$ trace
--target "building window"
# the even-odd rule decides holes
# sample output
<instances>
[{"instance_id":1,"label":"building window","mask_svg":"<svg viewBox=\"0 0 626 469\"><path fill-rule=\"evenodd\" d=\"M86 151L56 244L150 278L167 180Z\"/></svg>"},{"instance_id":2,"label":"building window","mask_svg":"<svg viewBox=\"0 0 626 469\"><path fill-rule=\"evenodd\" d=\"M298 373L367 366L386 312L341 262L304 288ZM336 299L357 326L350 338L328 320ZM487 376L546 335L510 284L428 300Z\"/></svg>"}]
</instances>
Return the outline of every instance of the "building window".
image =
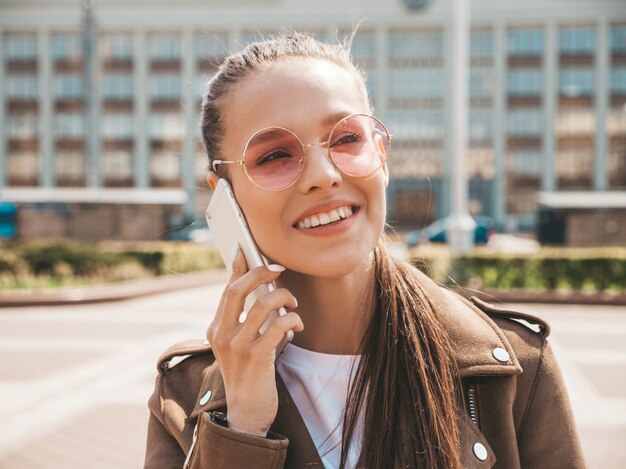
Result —
<instances>
[{"instance_id":1,"label":"building window","mask_svg":"<svg viewBox=\"0 0 626 469\"><path fill-rule=\"evenodd\" d=\"M102 175L106 185L107 184L118 182L130 183L133 176L132 157L129 151L116 151L114 152L107 152L103 154L101 159Z\"/></svg>"},{"instance_id":2,"label":"building window","mask_svg":"<svg viewBox=\"0 0 626 469\"><path fill-rule=\"evenodd\" d=\"M158 141L170 141L181 140L185 134L185 126L181 115L177 113L156 113L150 116L150 139Z\"/></svg>"},{"instance_id":3,"label":"building window","mask_svg":"<svg viewBox=\"0 0 626 469\"><path fill-rule=\"evenodd\" d=\"M516 175L531 176L539 176L542 172L542 155L539 150L519 150L509 154L508 163L508 172Z\"/></svg>"},{"instance_id":4,"label":"building window","mask_svg":"<svg viewBox=\"0 0 626 469\"><path fill-rule=\"evenodd\" d=\"M543 47L543 30L536 28L531 28L529 29L513 29L508 32L508 45L509 55L516 56L538 56L542 55Z\"/></svg>"},{"instance_id":5,"label":"building window","mask_svg":"<svg viewBox=\"0 0 626 469\"><path fill-rule=\"evenodd\" d=\"M102 38L100 46L100 53L105 60L124 61L132 59L133 53L132 36L125 34L116 34L114 35L107 35Z\"/></svg>"},{"instance_id":6,"label":"building window","mask_svg":"<svg viewBox=\"0 0 626 469\"><path fill-rule=\"evenodd\" d=\"M55 136L58 138L82 138L85 134L85 116L81 113L56 113L54 125L55 127Z\"/></svg>"},{"instance_id":7,"label":"building window","mask_svg":"<svg viewBox=\"0 0 626 469\"><path fill-rule=\"evenodd\" d=\"M441 98L443 95L443 73L441 68L399 68L389 70L389 96L392 98Z\"/></svg>"},{"instance_id":8,"label":"building window","mask_svg":"<svg viewBox=\"0 0 626 469\"><path fill-rule=\"evenodd\" d=\"M7 82L7 96L11 99L27 100L36 99L38 96L38 83L37 76L30 74L12 74L7 76L6 80Z\"/></svg>"},{"instance_id":9,"label":"building window","mask_svg":"<svg viewBox=\"0 0 626 469\"><path fill-rule=\"evenodd\" d=\"M41 162L39 154L32 152L12 152L7 155L6 169L7 177L9 185L38 185L41 172L40 165Z\"/></svg>"},{"instance_id":10,"label":"building window","mask_svg":"<svg viewBox=\"0 0 626 469\"><path fill-rule=\"evenodd\" d=\"M373 32L359 32L354 38L350 52L354 60L358 62L365 62L375 60L376 56L376 38Z\"/></svg>"},{"instance_id":11,"label":"building window","mask_svg":"<svg viewBox=\"0 0 626 469\"><path fill-rule=\"evenodd\" d=\"M54 61L72 61L80 59L82 55L82 45L81 36L76 35L56 34L52 38L52 53Z\"/></svg>"},{"instance_id":12,"label":"building window","mask_svg":"<svg viewBox=\"0 0 626 469\"><path fill-rule=\"evenodd\" d=\"M626 25L615 25L611 27L611 50L613 54L621 55L626 54Z\"/></svg>"},{"instance_id":13,"label":"building window","mask_svg":"<svg viewBox=\"0 0 626 469\"><path fill-rule=\"evenodd\" d=\"M5 55L8 60L35 60L37 57L37 39L35 35L17 34L8 34L5 38Z\"/></svg>"},{"instance_id":14,"label":"building window","mask_svg":"<svg viewBox=\"0 0 626 469\"><path fill-rule=\"evenodd\" d=\"M29 113L27 114L14 114L7 116L7 136L9 139L24 140L34 139L37 135L38 131L38 120L36 114Z\"/></svg>"},{"instance_id":15,"label":"building window","mask_svg":"<svg viewBox=\"0 0 626 469\"><path fill-rule=\"evenodd\" d=\"M404 140L426 140L431 141L435 140L439 141L443 139L444 115L442 109L396 109L388 112L389 127L397 137L399 141Z\"/></svg>"},{"instance_id":16,"label":"building window","mask_svg":"<svg viewBox=\"0 0 626 469\"><path fill-rule=\"evenodd\" d=\"M58 99L76 99L84 97L83 82L83 77L79 74L60 74L55 77L55 97Z\"/></svg>"},{"instance_id":17,"label":"building window","mask_svg":"<svg viewBox=\"0 0 626 469\"><path fill-rule=\"evenodd\" d=\"M127 73L108 73L103 76L103 98L109 100L128 100L133 98L133 78L131 74Z\"/></svg>"},{"instance_id":18,"label":"building window","mask_svg":"<svg viewBox=\"0 0 626 469\"><path fill-rule=\"evenodd\" d=\"M226 34L197 34L195 37L195 48L196 58L199 60L206 60L210 61L214 60L219 61L227 54L228 46L228 38Z\"/></svg>"},{"instance_id":19,"label":"building window","mask_svg":"<svg viewBox=\"0 0 626 469\"><path fill-rule=\"evenodd\" d=\"M543 128L543 116L540 109L510 109L507 113L507 132L510 136L523 137L538 136L542 134Z\"/></svg>"},{"instance_id":20,"label":"building window","mask_svg":"<svg viewBox=\"0 0 626 469\"><path fill-rule=\"evenodd\" d=\"M561 96L569 97L588 96L592 96L594 92L594 71L590 68L578 68L566 68L560 70L559 79L559 91Z\"/></svg>"},{"instance_id":21,"label":"building window","mask_svg":"<svg viewBox=\"0 0 626 469\"><path fill-rule=\"evenodd\" d=\"M181 80L179 75L174 73L153 74L150 80L150 97L154 100L175 100L180 99L181 91Z\"/></svg>"},{"instance_id":22,"label":"building window","mask_svg":"<svg viewBox=\"0 0 626 469\"><path fill-rule=\"evenodd\" d=\"M443 53L443 34L439 31L424 31L416 32L391 32L389 39L390 49L390 58L395 59L437 59L442 57Z\"/></svg>"},{"instance_id":23,"label":"building window","mask_svg":"<svg viewBox=\"0 0 626 469\"><path fill-rule=\"evenodd\" d=\"M121 113L105 113L102 118L102 137L105 139L124 140L131 139L133 135L133 117L131 114Z\"/></svg>"},{"instance_id":24,"label":"building window","mask_svg":"<svg viewBox=\"0 0 626 469\"><path fill-rule=\"evenodd\" d=\"M471 58L491 58L493 55L493 35L491 31L483 30L471 31L470 42L470 54Z\"/></svg>"},{"instance_id":25,"label":"building window","mask_svg":"<svg viewBox=\"0 0 626 469\"><path fill-rule=\"evenodd\" d=\"M559 49L562 54L583 55L593 54L595 47L595 30L591 27L562 27L559 32Z\"/></svg>"},{"instance_id":26,"label":"building window","mask_svg":"<svg viewBox=\"0 0 626 469\"><path fill-rule=\"evenodd\" d=\"M85 171L86 167L85 162L85 158L83 152L75 152L60 152L55 155L55 171L57 182L62 184L67 183L80 183L84 181Z\"/></svg>"},{"instance_id":27,"label":"building window","mask_svg":"<svg viewBox=\"0 0 626 469\"><path fill-rule=\"evenodd\" d=\"M160 153L153 154L150 159L150 174L153 181L157 185L161 185L171 183L175 184L179 181L181 172L182 159L180 155L166 152L158 152Z\"/></svg>"},{"instance_id":28,"label":"building window","mask_svg":"<svg viewBox=\"0 0 626 469\"><path fill-rule=\"evenodd\" d=\"M536 96L541 95L542 87L542 71L539 69L512 69L514 70L509 70L507 79L508 94L515 96Z\"/></svg>"},{"instance_id":29,"label":"building window","mask_svg":"<svg viewBox=\"0 0 626 469\"><path fill-rule=\"evenodd\" d=\"M596 124L595 114L593 110L583 109L563 109L558 112L556 123L556 131L559 136L570 136L591 135L595 132Z\"/></svg>"},{"instance_id":30,"label":"building window","mask_svg":"<svg viewBox=\"0 0 626 469\"><path fill-rule=\"evenodd\" d=\"M626 67L622 66L622 67L613 68L611 71L611 78L610 76L611 84L611 94L626 95Z\"/></svg>"},{"instance_id":31,"label":"building window","mask_svg":"<svg viewBox=\"0 0 626 469\"><path fill-rule=\"evenodd\" d=\"M493 94L493 73L491 68L487 67L472 67L470 71L470 77L469 90L471 98L490 98Z\"/></svg>"},{"instance_id":32,"label":"building window","mask_svg":"<svg viewBox=\"0 0 626 469\"><path fill-rule=\"evenodd\" d=\"M174 34L160 34L150 36L150 56L151 60L166 61L178 60L181 56L180 39L178 35Z\"/></svg>"},{"instance_id":33,"label":"building window","mask_svg":"<svg viewBox=\"0 0 626 469\"><path fill-rule=\"evenodd\" d=\"M478 143L489 142L492 140L493 132L493 112L489 109L471 109L469 119L469 138L472 143L476 142Z\"/></svg>"}]
</instances>

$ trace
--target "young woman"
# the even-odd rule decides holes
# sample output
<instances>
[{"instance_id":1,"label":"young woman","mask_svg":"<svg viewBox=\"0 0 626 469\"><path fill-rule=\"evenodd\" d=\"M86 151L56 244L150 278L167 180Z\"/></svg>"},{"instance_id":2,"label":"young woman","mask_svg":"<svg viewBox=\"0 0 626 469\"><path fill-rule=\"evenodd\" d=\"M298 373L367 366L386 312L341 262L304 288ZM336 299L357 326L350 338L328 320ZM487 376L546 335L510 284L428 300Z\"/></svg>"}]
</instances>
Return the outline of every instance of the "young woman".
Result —
<instances>
[{"instance_id":1,"label":"young woman","mask_svg":"<svg viewBox=\"0 0 626 469\"><path fill-rule=\"evenodd\" d=\"M145 468L430 468L492 467L569 468L584 467L573 419L559 369L545 340L550 329L540 320L517 312L501 311L474 298L472 303L438 286L411 266L389 256L383 237L390 137L384 125L372 115L362 73L350 61L348 45L327 45L300 33L248 45L243 51L227 58L210 84L202 110L202 132L210 163L209 183L212 187L221 176L229 180L259 248L273 264L247 271L242 253L233 251L233 272L207 334L207 340L176 345L161 356L155 392L152 398ZM246 296L260 284L275 281L280 288L259 298L242 324L239 319ZM257 332L271 311L282 306L291 312L277 319L263 335ZM295 331L293 342L276 358L276 346L287 331ZM515 320L521 318L538 325L539 333Z\"/></svg>"}]
</instances>

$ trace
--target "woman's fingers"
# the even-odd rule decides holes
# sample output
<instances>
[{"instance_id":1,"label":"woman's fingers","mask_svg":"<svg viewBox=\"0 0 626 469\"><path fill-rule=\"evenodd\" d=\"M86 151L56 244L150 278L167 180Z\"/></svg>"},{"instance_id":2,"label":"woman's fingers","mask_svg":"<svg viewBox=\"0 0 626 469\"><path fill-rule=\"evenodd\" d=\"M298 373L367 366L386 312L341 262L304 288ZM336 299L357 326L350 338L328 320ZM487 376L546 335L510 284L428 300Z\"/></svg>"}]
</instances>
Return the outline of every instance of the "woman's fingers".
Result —
<instances>
[{"instance_id":1,"label":"woman's fingers","mask_svg":"<svg viewBox=\"0 0 626 469\"><path fill-rule=\"evenodd\" d=\"M262 325L266 322L270 314L282 307L289 309L293 309L297 307L297 301L290 291L284 288L280 288L263 295L258 298L253 306L249 311L241 329L241 334L249 338L256 338Z\"/></svg>"},{"instance_id":2,"label":"woman's fingers","mask_svg":"<svg viewBox=\"0 0 626 469\"><path fill-rule=\"evenodd\" d=\"M257 340L257 347L261 347L263 349L275 349L286 333L291 330L295 332L301 332L304 328L303 322L298 314L294 312L290 312L282 316L277 317L270 326Z\"/></svg>"}]
</instances>

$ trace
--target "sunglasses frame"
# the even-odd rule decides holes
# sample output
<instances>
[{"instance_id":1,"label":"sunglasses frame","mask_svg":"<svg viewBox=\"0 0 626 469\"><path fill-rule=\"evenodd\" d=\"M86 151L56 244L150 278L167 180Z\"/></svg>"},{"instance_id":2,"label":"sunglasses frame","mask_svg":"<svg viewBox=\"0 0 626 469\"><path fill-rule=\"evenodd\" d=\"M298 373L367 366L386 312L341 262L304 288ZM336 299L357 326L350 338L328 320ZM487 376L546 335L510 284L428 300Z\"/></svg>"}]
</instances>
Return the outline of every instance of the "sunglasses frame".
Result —
<instances>
[{"instance_id":1,"label":"sunglasses frame","mask_svg":"<svg viewBox=\"0 0 626 469\"><path fill-rule=\"evenodd\" d=\"M351 118L361 116L370 118L377 122L384 130L388 137L388 149L383 162L386 162L391 149L391 143L393 136L389 132L385 125L377 118L369 114L363 113L354 113L341 118L338 122L334 124L329 134L329 139L322 142L305 144L294 132L286 128L279 126L269 126L261 129L254 133L247 141L242 150L242 159L234 161L224 160L213 160L211 167L213 172L217 174L217 166L222 165L233 164L237 166L242 166L247 177L254 185L264 190L274 192L280 191L288 188L295 184L303 172L307 157L306 149L315 146L326 147L327 151L327 156L335 168L343 174L352 177L361 177L365 178L369 177L376 172L378 168L371 173L365 176L354 176L343 170L336 165L331 156L329 143L336 128L343 122ZM294 136L300 144L302 148L302 158L299 162L301 166L297 176L292 182L285 186L277 189L269 189L260 185L254 181L248 172L245 165L245 157L248 146L253 139L261 133L270 129L277 129L285 131Z\"/></svg>"}]
</instances>

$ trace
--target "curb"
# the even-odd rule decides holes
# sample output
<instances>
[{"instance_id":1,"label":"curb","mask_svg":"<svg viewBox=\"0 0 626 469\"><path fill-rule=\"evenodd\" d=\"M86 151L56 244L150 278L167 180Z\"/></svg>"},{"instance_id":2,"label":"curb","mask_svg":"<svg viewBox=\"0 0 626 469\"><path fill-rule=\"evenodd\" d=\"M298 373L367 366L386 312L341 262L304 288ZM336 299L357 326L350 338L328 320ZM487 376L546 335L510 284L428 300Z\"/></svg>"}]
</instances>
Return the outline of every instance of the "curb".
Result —
<instances>
[{"instance_id":1,"label":"curb","mask_svg":"<svg viewBox=\"0 0 626 469\"><path fill-rule=\"evenodd\" d=\"M134 280L110 284L81 287L19 291L0 292L0 307L72 305L94 303L120 301L155 294L203 286L220 282L224 282L229 278L225 269L217 269L215 270L205 271Z\"/></svg>"},{"instance_id":2,"label":"curb","mask_svg":"<svg viewBox=\"0 0 626 469\"><path fill-rule=\"evenodd\" d=\"M589 305L601 305L622 306L626 305L626 294L622 293L617 294L599 293L592 293L588 294L576 291L571 292L549 291L515 290L496 290L492 289L478 290L473 290L461 288L456 288L455 291L465 297L476 296L485 302L518 303L570 304Z\"/></svg>"}]
</instances>

